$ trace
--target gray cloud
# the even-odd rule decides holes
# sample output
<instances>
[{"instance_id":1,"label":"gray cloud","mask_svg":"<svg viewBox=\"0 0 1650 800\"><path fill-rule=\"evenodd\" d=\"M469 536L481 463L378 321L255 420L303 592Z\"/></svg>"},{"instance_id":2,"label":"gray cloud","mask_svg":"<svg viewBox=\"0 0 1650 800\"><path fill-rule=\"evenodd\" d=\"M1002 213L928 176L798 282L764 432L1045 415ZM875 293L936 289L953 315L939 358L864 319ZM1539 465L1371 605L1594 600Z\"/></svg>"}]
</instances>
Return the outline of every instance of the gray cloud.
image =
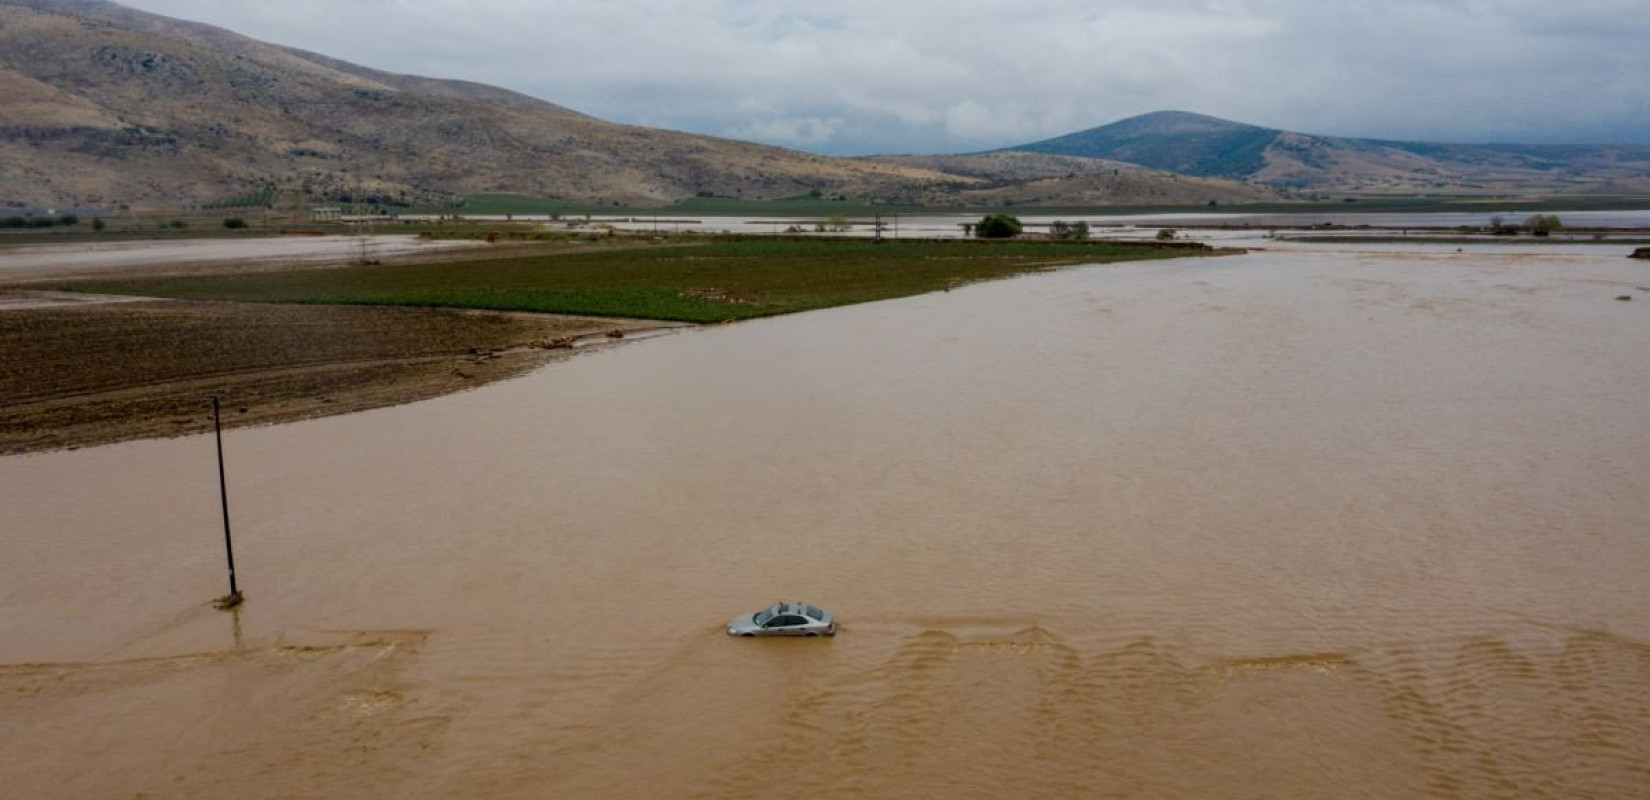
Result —
<instances>
[{"instance_id":1,"label":"gray cloud","mask_svg":"<svg viewBox=\"0 0 1650 800\"><path fill-rule=\"evenodd\" d=\"M128 0L136 8L225 26L239 32L380 68L502 85L611 120L756 140L830 153L960 151L1002 146L1066 133L1146 111L1175 108L1315 133L1445 141L1650 141L1650 19L1641 0L1407 0L1326 3L1307 0L1195 0L1147 4L1106 0L841 0L828 4L790 0L660 0L650 3L579 0L291 0L270 5L214 0Z\"/></svg>"}]
</instances>

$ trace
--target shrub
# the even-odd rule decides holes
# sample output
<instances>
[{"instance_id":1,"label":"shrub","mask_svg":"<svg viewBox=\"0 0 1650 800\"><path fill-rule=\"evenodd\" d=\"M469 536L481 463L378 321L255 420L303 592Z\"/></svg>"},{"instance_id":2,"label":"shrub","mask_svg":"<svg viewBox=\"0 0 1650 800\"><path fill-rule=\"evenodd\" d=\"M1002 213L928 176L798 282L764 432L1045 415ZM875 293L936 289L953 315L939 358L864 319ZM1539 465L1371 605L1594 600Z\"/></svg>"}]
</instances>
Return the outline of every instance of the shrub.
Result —
<instances>
[{"instance_id":1,"label":"shrub","mask_svg":"<svg viewBox=\"0 0 1650 800\"><path fill-rule=\"evenodd\" d=\"M1171 241L1177 239L1177 231L1173 229L1169 229L1165 228L1158 231L1155 238L1160 241Z\"/></svg>"},{"instance_id":2,"label":"shrub","mask_svg":"<svg viewBox=\"0 0 1650 800\"><path fill-rule=\"evenodd\" d=\"M94 218L92 224L93 229L100 232L106 228L106 222L101 218Z\"/></svg>"},{"instance_id":3,"label":"shrub","mask_svg":"<svg viewBox=\"0 0 1650 800\"><path fill-rule=\"evenodd\" d=\"M1555 215L1546 215L1536 214L1525 220L1524 227L1537 237L1546 237L1552 232L1564 228L1561 218Z\"/></svg>"},{"instance_id":4,"label":"shrub","mask_svg":"<svg viewBox=\"0 0 1650 800\"><path fill-rule=\"evenodd\" d=\"M68 214L62 216L57 219L57 224L68 226L78 225L79 221L78 215Z\"/></svg>"},{"instance_id":5,"label":"shrub","mask_svg":"<svg viewBox=\"0 0 1650 800\"><path fill-rule=\"evenodd\" d=\"M1023 227L1019 219L1012 215L1001 213L993 213L984 217L976 226L976 235L980 238L1012 238L1017 236L1022 232Z\"/></svg>"},{"instance_id":6,"label":"shrub","mask_svg":"<svg viewBox=\"0 0 1650 800\"><path fill-rule=\"evenodd\" d=\"M1058 220L1050 225L1050 233L1053 238L1065 240L1087 240L1090 235L1090 227L1086 221L1080 221L1073 223L1068 223L1062 220Z\"/></svg>"},{"instance_id":7,"label":"shrub","mask_svg":"<svg viewBox=\"0 0 1650 800\"><path fill-rule=\"evenodd\" d=\"M189 227L188 223L182 220L173 220L167 224L167 227L177 230L187 229Z\"/></svg>"},{"instance_id":8,"label":"shrub","mask_svg":"<svg viewBox=\"0 0 1650 800\"><path fill-rule=\"evenodd\" d=\"M234 217L223 219L223 226L227 229L243 229L247 227L247 223L244 218Z\"/></svg>"}]
</instances>

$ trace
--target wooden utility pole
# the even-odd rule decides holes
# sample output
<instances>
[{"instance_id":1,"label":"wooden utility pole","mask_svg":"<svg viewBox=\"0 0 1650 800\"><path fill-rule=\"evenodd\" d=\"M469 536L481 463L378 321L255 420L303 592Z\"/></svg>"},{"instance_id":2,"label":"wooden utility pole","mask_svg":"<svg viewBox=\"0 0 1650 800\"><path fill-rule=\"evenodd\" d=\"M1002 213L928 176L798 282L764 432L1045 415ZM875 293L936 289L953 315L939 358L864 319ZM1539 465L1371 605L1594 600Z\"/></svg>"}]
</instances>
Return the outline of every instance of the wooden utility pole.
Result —
<instances>
[{"instance_id":1,"label":"wooden utility pole","mask_svg":"<svg viewBox=\"0 0 1650 800\"><path fill-rule=\"evenodd\" d=\"M220 398L214 394L212 398L222 513L228 573L229 593L215 601L214 606L221 610L227 610L237 607L245 600L238 588L233 553L227 493L227 488L221 429Z\"/></svg>"}]
</instances>

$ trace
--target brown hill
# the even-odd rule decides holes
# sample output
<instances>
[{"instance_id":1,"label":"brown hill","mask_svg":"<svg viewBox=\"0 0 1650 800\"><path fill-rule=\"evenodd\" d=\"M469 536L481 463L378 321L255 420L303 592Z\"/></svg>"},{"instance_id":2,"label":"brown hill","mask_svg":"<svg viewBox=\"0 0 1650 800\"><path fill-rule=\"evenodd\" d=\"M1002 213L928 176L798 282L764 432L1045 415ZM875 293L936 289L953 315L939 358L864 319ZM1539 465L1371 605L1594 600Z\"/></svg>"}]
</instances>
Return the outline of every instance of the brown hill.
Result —
<instances>
[{"instance_id":1,"label":"brown hill","mask_svg":"<svg viewBox=\"0 0 1650 800\"><path fill-rule=\"evenodd\" d=\"M948 187L943 193L930 192L920 199L931 204L1001 205L1193 205L1275 201L1283 196L1269 187L1216 178L1187 176L1112 160L1015 151L1001 151L968 155L912 156L878 156L875 161L948 173L982 181L977 185Z\"/></svg>"},{"instance_id":2,"label":"brown hill","mask_svg":"<svg viewBox=\"0 0 1650 800\"><path fill-rule=\"evenodd\" d=\"M273 184L321 197L351 193L382 194L410 202L446 195L505 192L597 202L642 204L681 199L701 192L755 198L793 196L813 191L901 196L935 185L964 186L976 181L913 167L825 157L737 141L609 123L525 95L476 84L387 73L250 39L212 26L183 22L96 0L0 0L0 204L98 205L116 202L213 203Z\"/></svg>"}]
</instances>

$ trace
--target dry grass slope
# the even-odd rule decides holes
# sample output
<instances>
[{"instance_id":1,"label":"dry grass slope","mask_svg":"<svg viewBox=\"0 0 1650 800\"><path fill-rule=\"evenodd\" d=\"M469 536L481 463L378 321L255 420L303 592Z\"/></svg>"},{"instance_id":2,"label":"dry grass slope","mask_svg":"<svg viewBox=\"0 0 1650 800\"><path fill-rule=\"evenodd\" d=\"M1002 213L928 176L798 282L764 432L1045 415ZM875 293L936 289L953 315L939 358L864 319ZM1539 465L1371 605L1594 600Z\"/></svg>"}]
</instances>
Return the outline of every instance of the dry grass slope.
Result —
<instances>
[{"instance_id":1,"label":"dry grass slope","mask_svg":"<svg viewBox=\"0 0 1650 800\"><path fill-rule=\"evenodd\" d=\"M0 201L76 206L135 200L207 202L243 193L271 180L320 192L354 190L402 197L507 192L599 202L644 203L677 200L702 192L757 198L793 196L813 191L893 195L932 183L956 184L959 178L916 168L829 158L749 143L604 122L551 104L493 87L381 72L241 37L230 32L88 0L3 0L0 14Z\"/></svg>"}]
</instances>

